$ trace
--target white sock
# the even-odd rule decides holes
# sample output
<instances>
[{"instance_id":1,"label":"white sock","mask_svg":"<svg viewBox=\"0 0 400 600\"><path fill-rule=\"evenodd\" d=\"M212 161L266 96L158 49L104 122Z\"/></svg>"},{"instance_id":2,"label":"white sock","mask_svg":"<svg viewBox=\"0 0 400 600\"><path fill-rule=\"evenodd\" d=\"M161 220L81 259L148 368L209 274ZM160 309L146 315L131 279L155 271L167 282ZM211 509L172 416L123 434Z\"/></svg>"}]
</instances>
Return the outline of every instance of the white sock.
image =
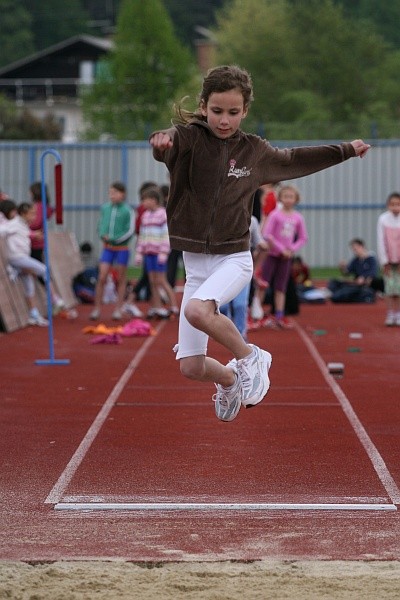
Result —
<instances>
[{"instance_id":1,"label":"white sock","mask_svg":"<svg viewBox=\"0 0 400 600\"><path fill-rule=\"evenodd\" d=\"M238 375L235 371L234 374L236 378L234 382L231 386L228 387L222 386L225 390L229 391L233 389L237 384L239 379Z\"/></svg>"}]
</instances>

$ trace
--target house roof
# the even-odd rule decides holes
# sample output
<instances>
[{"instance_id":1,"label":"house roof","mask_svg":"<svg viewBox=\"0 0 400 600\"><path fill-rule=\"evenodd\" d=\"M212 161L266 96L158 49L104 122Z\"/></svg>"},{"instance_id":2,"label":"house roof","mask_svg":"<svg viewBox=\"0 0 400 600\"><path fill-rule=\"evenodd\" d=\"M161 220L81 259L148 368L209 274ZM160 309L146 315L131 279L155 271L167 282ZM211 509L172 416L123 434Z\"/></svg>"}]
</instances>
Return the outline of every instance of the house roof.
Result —
<instances>
[{"instance_id":1,"label":"house roof","mask_svg":"<svg viewBox=\"0 0 400 600\"><path fill-rule=\"evenodd\" d=\"M110 40L89 35L77 35L63 41L0 68L0 78L33 77L38 75L42 69L46 71L46 76L53 76L48 72L50 63L57 59L63 59L67 60L69 56L81 55L88 60L97 58L113 49L114 43ZM58 71L54 76L60 75Z\"/></svg>"}]
</instances>

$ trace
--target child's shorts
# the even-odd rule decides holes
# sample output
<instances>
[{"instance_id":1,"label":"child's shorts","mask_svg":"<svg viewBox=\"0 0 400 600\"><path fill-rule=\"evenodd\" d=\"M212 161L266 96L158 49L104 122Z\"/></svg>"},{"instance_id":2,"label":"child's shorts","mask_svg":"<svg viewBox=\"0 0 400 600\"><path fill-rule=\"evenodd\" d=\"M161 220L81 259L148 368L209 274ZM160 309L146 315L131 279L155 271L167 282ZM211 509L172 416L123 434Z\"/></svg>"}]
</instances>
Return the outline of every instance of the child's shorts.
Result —
<instances>
[{"instance_id":1,"label":"child's shorts","mask_svg":"<svg viewBox=\"0 0 400 600\"><path fill-rule=\"evenodd\" d=\"M226 255L212 255L196 253L183 252L183 258L186 276L186 280L180 313L179 332L178 344L174 348L177 359L193 356L207 355L208 335L192 326L185 317L185 306L190 299L211 300L215 302L215 309L218 314L220 305L229 302L238 295L243 288L251 281L253 270L253 261L250 251Z\"/></svg>"},{"instance_id":2,"label":"child's shorts","mask_svg":"<svg viewBox=\"0 0 400 600\"><path fill-rule=\"evenodd\" d=\"M164 274L167 270L167 263L160 263L158 260L158 255L150 254L146 254L144 257L144 262L145 268L147 272L164 272Z\"/></svg>"},{"instance_id":3,"label":"child's shorts","mask_svg":"<svg viewBox=\"0 0 400 600\"><path fill-rule=\"evenodd\" d=\"M400 280L399 265L395 264L390 264L390 275L383 275L384 283L385 296L400 296Z\"/></svg>"},{"instance_id":4,"label":"child's shorts","mask_svg":"<svg viewBox=\"0 0 400 600\"><path fill-rule=\"evenodd\" d=\"M100 259L100 262L110 264L110 265L115 264L122 266L127 266L129 261L130 253L128 249L112 249L108 247L105 247L102 252Z\"/></svg>"}]
</instances>

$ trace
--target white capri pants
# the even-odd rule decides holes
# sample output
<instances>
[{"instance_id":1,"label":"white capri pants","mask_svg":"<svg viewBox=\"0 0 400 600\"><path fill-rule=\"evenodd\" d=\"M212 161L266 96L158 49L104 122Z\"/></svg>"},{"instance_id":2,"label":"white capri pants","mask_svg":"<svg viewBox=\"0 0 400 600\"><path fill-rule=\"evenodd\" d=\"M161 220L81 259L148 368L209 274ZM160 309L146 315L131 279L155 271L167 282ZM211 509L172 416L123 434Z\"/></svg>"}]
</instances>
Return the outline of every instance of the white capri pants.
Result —
<instances>
[{"instance_id":1,"label":"white capri pants","mask_svg":"<svg viewBox=\"0 0 400 600\"><path fill-rule=\"evenodd\" d=\"M38 260L29 256L20 256L9 260L10 265L19 271L19 276L21 277L24 289L25 296L28 298L33 298L35 294L35 285L32 273L43 278L45 281L47 272L46 266ZM30 271L31 273L23 272L25 271Z\"/></svg>"},{"instance_id":2,"label":"white capri pants","mask_svg":"<svg viewBox=\"0 0 400 600\"><path fill-rule=\"evenodd\" d=\"M251 252L246 251L228 255L213 255L197 253L183 252L183 259L186 275L186 279L180 313L178 343L174 348L177 360L187 357L207 354L208 338L207 334L193 327L187 320L184 313L186 304L190 299L213 300L216 306L216 312L219 312L219 306L234 299L251 280L253 272L253 262Z\"/></svg>"}]
</instances>

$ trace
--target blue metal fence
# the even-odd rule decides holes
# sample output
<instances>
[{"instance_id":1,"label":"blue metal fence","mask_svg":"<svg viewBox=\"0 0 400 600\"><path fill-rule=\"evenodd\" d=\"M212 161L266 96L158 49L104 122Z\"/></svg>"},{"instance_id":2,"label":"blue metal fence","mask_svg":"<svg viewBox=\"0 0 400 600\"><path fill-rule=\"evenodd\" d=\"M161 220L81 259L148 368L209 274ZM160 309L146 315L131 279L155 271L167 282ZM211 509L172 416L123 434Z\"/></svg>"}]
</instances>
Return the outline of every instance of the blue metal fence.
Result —
<instances>
[{"instance_id":1,"label":"blue metal fence","mask_svg":"<svg viewBox=\"0 0 400 600\"><path fill-rule=\"evenodd\" d=\"M63 144L59 143L0 142L0 187L18 202L28 200L29 183L40 179L40 157L42 152L50 147L56 149L62 157L64 178L64 228L74 232L79 243L90 240L97 256L99 249L97 230L98 211L102 203L107 200L109 186L112 181L121 180L127 185L129 203L136 207L138 200L138 189L143 182L150 180L159 184L168 183L168 174L164 165L153 160L150 145L146 142L95 143ZM339 260L349 258L348 241L355 236L363 238L371 250L376 250L376 222L390 192L400 189L400 140L374 140L374 146L364 159L353 159L335 167L292 182L300 189L301 199L299 207L305 218L310 239L302 254L305 260L312 266L335 266ZM327 143L315 141L275 142L276 146L286 147ZM50 190L54 189L52 171L50 167L46 177ZM50 228L56 227L51 220Z\"/></svg>"}]
</instances>

